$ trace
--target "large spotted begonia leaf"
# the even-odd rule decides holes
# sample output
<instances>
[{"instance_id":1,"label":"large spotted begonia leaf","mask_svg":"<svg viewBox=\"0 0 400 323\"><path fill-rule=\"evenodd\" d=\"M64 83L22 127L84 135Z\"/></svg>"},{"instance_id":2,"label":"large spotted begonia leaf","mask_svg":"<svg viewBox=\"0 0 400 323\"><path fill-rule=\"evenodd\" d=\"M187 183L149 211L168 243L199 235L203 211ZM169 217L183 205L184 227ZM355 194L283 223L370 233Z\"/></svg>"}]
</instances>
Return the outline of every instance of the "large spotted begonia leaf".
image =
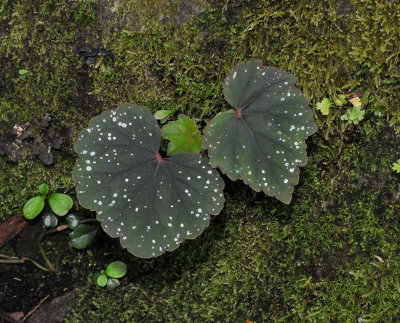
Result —
<instances>
[{"instance_id":1,"label":"large spotted begonia leaf","mask_svg":"<svg viewBox=\"0 0 400 323\"><path fill-rule=\"evenodd\" d=\"M75 151L80 155L74 170L73 177L77 184L77 196L81 205L97 212L97 218L102 224L103 229L112 237L119 237L122 246L134 255L145 258L150 258L175 249L186 239L194 239L208 226L211 214L217 215L222 209L224 202L223 192L224 183L218 172L210 167L208 160L199 154L181 153L168 158L162 158L159 152L161 140L161 132L155 119L147 108L129 104L124 104L114 111L107 111L92 119L89 127L81 133L75 145Z\"/></svg>"},{"instance_id":2,"label":"large spotted begonia leaf","mask_svg":"<svg viewBox=\"0 0 400 323\"><path fill-rule=\"evenodd\" d=\"M271 67L264 67L260 60L248 63L241 63L228 75L224 83L224 92L226 101L236 109L221 113L211 120L204 131L203 148L208 150L211 166L220 168L232 180L241 179L255 191L264 191L266 195L275 196L284 203L290 203L293 190L299 179L299 166L304 166L307 162L305 139L317 130L312 114L307 105L307 99L294 87L296 77Z\"/></svg>"}]
</instances>

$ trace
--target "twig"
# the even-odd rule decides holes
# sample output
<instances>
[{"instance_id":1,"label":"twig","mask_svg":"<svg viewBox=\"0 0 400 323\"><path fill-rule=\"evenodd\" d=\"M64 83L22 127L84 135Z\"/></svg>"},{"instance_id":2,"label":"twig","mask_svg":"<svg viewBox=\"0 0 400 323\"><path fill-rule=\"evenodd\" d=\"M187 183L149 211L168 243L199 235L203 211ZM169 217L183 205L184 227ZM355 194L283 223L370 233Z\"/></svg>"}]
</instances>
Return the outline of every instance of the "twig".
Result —
<instances>
[{"instance_id":1,"label":"twig","mask_svg":"<svg viewBox=\"0 0 400 323\"><path fill-rule=\"evenodd\" d=\"M21 257L9 256L4 254L0 254L0 258L4 258L2 259L0 259L0 263L11 264L23 264L25 261L29 261L30 262L40 269L44 271L50 271L49 269L41 265L35 261L30 258L26 257Z\"/></svg>"},{"instance_id":2,"label":"twig","mask_svg":"<svg viewBox=\"0 0 400 323\"><path fill-rule=\"evenodd\" d=\"M24 322L40 307L42 303L46 301L50 296L51 295L47 295L46 297L39 301L39 303L35 306L23 317L21 321Z\"/></svg>"}]
</instances>

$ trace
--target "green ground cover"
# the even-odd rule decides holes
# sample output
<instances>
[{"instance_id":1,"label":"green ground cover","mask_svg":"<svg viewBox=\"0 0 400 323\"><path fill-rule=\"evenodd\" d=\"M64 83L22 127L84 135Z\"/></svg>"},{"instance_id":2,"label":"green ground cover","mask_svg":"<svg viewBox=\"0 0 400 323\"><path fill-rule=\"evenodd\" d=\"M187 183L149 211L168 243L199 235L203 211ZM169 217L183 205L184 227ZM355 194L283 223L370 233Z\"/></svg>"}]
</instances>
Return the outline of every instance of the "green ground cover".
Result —
<instances>
[{"instance_id":1,"label":"green ground cover","mask_svg":"<svg viewBox=\"0 0 400 323\"><path fill-rule=\"evenodd\" d=\"M70 132L61 153L55 153L55 166L45 167L37 160L28 160L15 165L0 160L0 215L3 219L20 211L25 201L34 195L40 182L47 182L54 189L69 190L73 188L71 173L74 163L73 144L79 131L85 127L91 117L125 102L148 106L152 110L171 109L206 122L215 114L228 108L222 96L222 79L239 62L259 58L267 65L275 66L296 76L299 87L309 99L319 130L309 141L309 165L302 168L300 181L289 207L262 194L256 194L241 183L227 183L225 210L213 220L206 232L196 240L186 242L176 251L153 260L138 260L116 246L111 247L128 265L128 278L123 286L113 291L104 291L89 284L80 290L80 301L68 321L80 321L219 322L268 321L353 322L360 318L367 322L400 322L400 287L399 177L390 167L400 157L398 135L400 112L399 80L400 6L396 1L372 0L277 1L267 0L150 1L120 0L114 2L85 0L57 1L0 0L0 82L5 85L0 91L0 133L6 133L13 123L39 120L47 112ZM328 119L315 108L318 101L357 89L363 93L364 119L352 130L339 118ZM78 50L86 44L115 53L115 62L106 59L96 67L86 65ZM32 74L22 79L18 73L21 68Z\"/></svg>"}]
</instances>

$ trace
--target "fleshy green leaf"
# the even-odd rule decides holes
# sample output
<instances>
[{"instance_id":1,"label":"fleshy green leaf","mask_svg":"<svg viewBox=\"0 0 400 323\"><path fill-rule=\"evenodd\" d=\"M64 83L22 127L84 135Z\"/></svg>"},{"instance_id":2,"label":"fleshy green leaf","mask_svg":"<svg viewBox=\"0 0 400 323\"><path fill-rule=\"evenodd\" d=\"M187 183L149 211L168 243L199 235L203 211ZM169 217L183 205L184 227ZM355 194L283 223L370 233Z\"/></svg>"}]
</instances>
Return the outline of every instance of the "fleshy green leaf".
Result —
<instances>
[{"instance_id":1,"label":"fleshy green leaf","mask_svg":"<svg viewBox=\"0 0 400 323\"><path fill-rule=\"evenodd\" d=\"M66 215L73 205L73 200L68 195L61 193L54 193L50 195L49 199L49 203L51 208L54 213L60 216L62 216Z\"/></svg>"},{"instance_id":2,"label":"fleshy green leaf","mask_svg":"<svg viewBox=\"0 0 400 323\"><path fill-rule=\"evenodd\" d=\"M107 283L107 287L111 289L118 287L120 285L120 281L118 279L112 278L108 278Z\"/></svg>"},{"instance_id":3,"label":"fleshy green leaf","mask_svg":"<svg viewBox=\"0 0 400 323\"><path fill-rule=\"evenodd\" d=\"M44 206L44 197L42 196L37 196L32 198L26 202L23 208L23 213L25 218L29 219L33 219L43 210Z\"/></svg>"},{"instance_id":4,"label":"fleshy green leaf","mask_svg":"<svg viewBox=\"0 0 400 323\"><path fill-rule=\"evenodd\" d=\"M284 203L289 203L294 187L298 183L299 175L299 167L306 164L307 160L305 139L317 130L311 112L307 106L307 100L294 86L296 80L293 76L273 68L262 66L261 61L255 61L245 64L239 64L226 79L224 83L224 92L226 100L235 109L219 114L209 122L204 131L203 148L207 149L212 167L218 167L232 180L241 179L255 191L262 191L271 196L275 196Z\"/></svg>"},{"instance_id":5,"label":"fleshy green leaf","mask_svg":"<svg viewBox=\"0 0 400 323\"><path fill-rule=\"evenodd\" d=\"M148 109L131 104L124 104L115 111L107 111L91 120L89 128L82 132L74 148L80 157L74 170L73 177L76 183L77 196L81 205L97 212L97 219L102 222L103 229L111 236L120 238L121 245L136 256L150 258L175 249L186 239L194 239L208 226L211 214L217 214L223 209L224 199L222 191L224 184L218 172L210 167L208 160L199 154L181 153L165 159L159 153L161 141L161 132L156 121Z\"/></svg>"},{"instance_id":6,"label":"fleshy green leaf","mask_svg":"<svg viewBox=\"0 0 400 323\"><path fill-rule=\"evenodd\" d=\"M111 263L107 266L106 271L107 276L111 277L112 278L119 278L124 277L127 271L127 267L126 264L120 261L116 261Z\"/></svg>"},{"instance_id":7,"label":"fleshy green leaf","mask_svg":"<svg viewBox=\"0 0 400 323\"><path fill-rule=\"evenodd\" d=\"M46 196L47 195L49 190L49 186L46 184L41 184L39 187L39 191L42 196Z\"/></svg>"},{"instance_id":8,"label":"fleshy green leaf","mask_svg":"<svg viewBox=\"0 0 400 323\"><path fill-rule=\"evenodd\" d=\"M97 273L93 275L93 282L100 287L105 287L107 285L108 279L106 275L101 273Z\"/></svg>"},{"instance_id":9,"label":"fleshy green leaf","mask_svg":"<svg viewBox=\"0 0 400 323\"><path fill-rule=\"evenodd\" d=\"M154 113L154 117L156 120L160 120L164 119L173 114L173 110L159 110Z\"/></svg>"},{"instance_id":10,"label":"fleshy green leaf","mask_svg":"<svg viewBox=\"0 0 400 323\"><path fill-rule=\"evenodd\" d=\"M85 248L91 244L95 239L98 233L99 229L97 225L80 224L80 225L69 234L73 248L81 249Z\"/></svg>"},{"instance_id":11,"label":"fleshy green leaf","mask_svg":"<svg viewBox=\"0 0 400 323\"><path fill-rule=\"evenodd\" d=\"M51 212L49 212L44 216L43 221L44 226L48 228L55 228L58 224L58 219L56 215Z\"/></svg>"},{"instance_id":12,"label":"fleshy green leaf","mask_svg":"<svg viewBox=\"0 0 400 323\"><path fill-rule=\"evenodd\" d=\"M67 224L70 229L74 229L78 227L80 223L80 218L77 216L73 214L69 214L66 218L66 220Z\"/></svg>"},{"instance_id":13,"label":"fleshy green leaf","mask_svg":"<svg viewBox=\"0 0 400 323\"><path fill-rule=\"evenodd\" d=\"M162 136L170 141L167 153L170 155L174 155L183 152L189 152L196 153L200 152L202 144L202 137L199 133L198 128L195 122L188 117L183 115L178 116L178 121L170 122L162 128Z\"/></svg>"},{"instance_id":14,"label":"fleshy green leaf","mask_svg":"<svg viewBox=\"0 0 400 323\"><path fill-rule=\"evenodd\" d=\"M322 101L317 103L316 107L319 111L320 110L323 115L327 115L329 114L329 110L332 105L332 100L331 102L328 98L324 98Z\"/></svg>"}]
</instances>

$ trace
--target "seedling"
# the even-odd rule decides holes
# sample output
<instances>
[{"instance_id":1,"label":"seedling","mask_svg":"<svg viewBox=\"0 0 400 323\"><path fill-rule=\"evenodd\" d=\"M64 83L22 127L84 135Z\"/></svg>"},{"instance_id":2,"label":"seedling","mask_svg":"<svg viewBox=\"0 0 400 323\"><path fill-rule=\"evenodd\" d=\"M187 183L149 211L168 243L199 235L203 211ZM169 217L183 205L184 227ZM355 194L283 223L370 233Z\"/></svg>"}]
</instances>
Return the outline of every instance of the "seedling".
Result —
<instances>
[{"instance_id":1,"label":"seedling","mask_svg":"<svg viewBox=\"0 0 400 323\"><path fill-rule=\"evenodd\" d=\"M49 190L48 184L41 184L39 187L39 191L40 195L32 198L26 202L23 208L23 213L25 217L30 220L34 219L37 215L41 213L45 205L45 200ZM49 197L49 204L51 209L56 215L61 216L66 215L73 205L73 201L68 195L61 193L52 193Z\"/></svg>"},{"instance_id":2,"label":"seedling","mask_svg":"<svg viewBox=\"0 0 400 323\"><path fill-rule=\"evenodd\" d=\"M100 272L93 275L93 282L100 287L104 287L106 286L109 288L113 288L117 287L121 284L120 283L119 279L125 276L127 272L127 267L125 263L121 261L116 261L111 263L107 266L105 271L103 270Z\"/></svg>"},{"instance_id":3,"label":"seedling","mask_svg":"<svg viewBox=\"0 0 400 323\"><path fill-rule=\"evenodd\" d=\"M61 193L53 193L48 197L49 206L51 210L44 214L43 219L43 226L49 229L55 228L59 225L60 219L66 215L73 206L73 200L68 195ZM72 246L78 249L81 249L86 247L92 243L96 237L99 229L97 225L80 224L80 220L78 216L70 214L66 218L66 222L69 228L73 230L70 235ZM30 220L34 219L42 212L45 207L45 201L50 187L46 184L41 184L39 187L40 196L34 197L27 201L23 208L24 217Z\"/></svg>"}]
</instances>

